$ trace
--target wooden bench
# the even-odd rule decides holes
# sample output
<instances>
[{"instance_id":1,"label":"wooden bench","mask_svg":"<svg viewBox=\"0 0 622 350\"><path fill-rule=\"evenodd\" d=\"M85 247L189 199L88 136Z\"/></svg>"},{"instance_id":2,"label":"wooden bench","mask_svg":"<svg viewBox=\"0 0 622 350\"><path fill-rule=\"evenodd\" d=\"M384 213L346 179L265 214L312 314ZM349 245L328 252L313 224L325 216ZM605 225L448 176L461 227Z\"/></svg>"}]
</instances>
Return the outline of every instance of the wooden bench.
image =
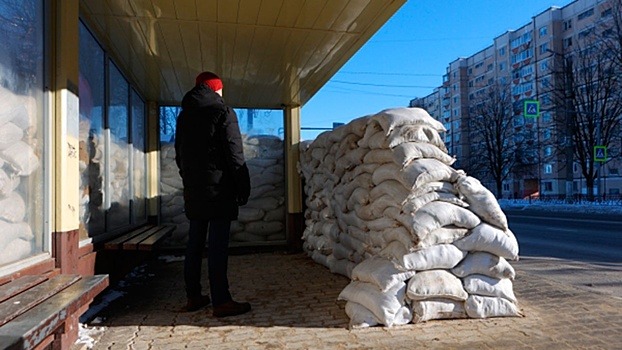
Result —
<instances>
[{"instance_id":1,"label":"wooden bench","mask_svg":"<svg viewBox=\"0 0 622 350\"><path fill-rule=\"evenodd\" d=\"M77 338L79 316L84 312L95 296L105 289L109 282L107 275L84 276L74 275L58 275L51 277L44 275L26 275L0 286L0 349L27 349L40 348L65 349L71 347Z\"/></svg>"},{"instance_id":2,"label":"wooden bench","mask_svg":"<svg viewBox=\"0 0 622 350\"><path fill-rule=\"evenodd\" d=\"M145 251L152 251L167 237L176 229L175 225L164 224L162 225L145 225L126 233L116 237L109 241L105 242L104 247L105 250Z\"/></svg>"}]
</instances>

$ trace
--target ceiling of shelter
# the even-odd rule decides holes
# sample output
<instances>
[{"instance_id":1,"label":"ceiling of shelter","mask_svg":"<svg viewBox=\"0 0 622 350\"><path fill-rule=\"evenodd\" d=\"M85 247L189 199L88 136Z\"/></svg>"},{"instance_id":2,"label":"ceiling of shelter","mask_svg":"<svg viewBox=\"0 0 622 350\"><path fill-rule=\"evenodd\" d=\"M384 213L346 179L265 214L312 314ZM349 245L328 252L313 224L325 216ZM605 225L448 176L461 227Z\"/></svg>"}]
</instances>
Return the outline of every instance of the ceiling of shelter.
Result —
<instances>
[{"instance_id":1,"label":"ceiling of shelter","mask_svg":"<svg viewBox=\"0 0 622 350\"><path fill-rule=\"evenodd\" d=\"M229 104L236 107L263 108L278 108L304 105L330 78L407 0L85 0L81 0L81 16L102 43L123 67L124 72L137 84L147 99L167 104L178 104L185 92L193 86L195 77L200 71L209 70L220 75L224 83L224 97Z\"/></svg>"}]
</instances>

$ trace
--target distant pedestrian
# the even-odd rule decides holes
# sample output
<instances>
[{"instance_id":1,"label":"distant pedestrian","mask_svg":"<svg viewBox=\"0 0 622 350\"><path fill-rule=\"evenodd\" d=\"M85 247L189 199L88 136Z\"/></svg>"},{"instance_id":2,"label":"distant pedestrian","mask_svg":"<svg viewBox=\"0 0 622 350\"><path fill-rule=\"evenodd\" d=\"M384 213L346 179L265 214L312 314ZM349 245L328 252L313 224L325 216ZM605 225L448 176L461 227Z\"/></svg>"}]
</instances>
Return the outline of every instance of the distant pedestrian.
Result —
<instances>
[{"instance_id":1,"label":"distant pedestrian","mask_svg":"<svg viewBox=\"0 0 622 350\"><path fill-rule=\"evenodd\" d=\"M189 235L184 266L184 275L187 298L186 310L195 311L210 304L210 297L202 294L200 285L202 256L207 238L208 244L208 275L214 316L219 317L243 314L251 310L250 303L234 302L230 293L227 274L229 241L231 221L238 218L238 207L247 203L250 192L250 177L244 158L242 140L236 115L233 109L226 105L222 97L223 83L217 75L211 72L203 72L197 76L195 87L186 93L182 101L182 109L177 119L175 140L176 162L182 177L185 213L189 221Z\"/></svg>"}]
</instances>

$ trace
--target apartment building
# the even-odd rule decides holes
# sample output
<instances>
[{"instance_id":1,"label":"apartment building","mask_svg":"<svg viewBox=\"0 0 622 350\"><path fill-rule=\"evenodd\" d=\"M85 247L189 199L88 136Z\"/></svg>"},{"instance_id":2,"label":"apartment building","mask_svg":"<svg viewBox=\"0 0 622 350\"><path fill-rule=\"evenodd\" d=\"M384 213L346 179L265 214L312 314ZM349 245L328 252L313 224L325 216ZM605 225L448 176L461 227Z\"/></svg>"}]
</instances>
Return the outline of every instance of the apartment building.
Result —
<instances>
[{"instance_id":1,"label":"apartment building","mask_svg":"<svg viewBox=\"0 0 622 350\"><path fill-rule=\"evenodd\" d=\"M609 30L605 24L612 19L612 9L610 0L577 0L563 7L552 7L537 15L519 29L507 31L493 39L493 44L465 58L459 58L449 63L441 85L430 95L412 100L410 104L424 107L447 127L445 139L449 152L457 157L456 167L475 171L474 160L481 155L476 139L478 131L473 126L473 120L478 114L477 106L487 99L491 86L506 87L511 96L511 122L508 128L511 132L507 142L519 144L521 161L513 168L503 183L500 195L504 198L521 197L536 194L552 196L587 194L588 189L578 160L566 156L569 150L567 126L564 120L570 111L553 87L564 86L569 59L583 43L603 35L602 31ZM622 190L622 160L620 156L622 135L617 127L617 135L609 142L607 162L596 162L597 176L594 182L593 193L597 195L619 195ZM539 101L540 112L537 118L524 117L524 101ZM496 185L493 178L479 178L494 192Z\"/></svg>"}]
</instances>

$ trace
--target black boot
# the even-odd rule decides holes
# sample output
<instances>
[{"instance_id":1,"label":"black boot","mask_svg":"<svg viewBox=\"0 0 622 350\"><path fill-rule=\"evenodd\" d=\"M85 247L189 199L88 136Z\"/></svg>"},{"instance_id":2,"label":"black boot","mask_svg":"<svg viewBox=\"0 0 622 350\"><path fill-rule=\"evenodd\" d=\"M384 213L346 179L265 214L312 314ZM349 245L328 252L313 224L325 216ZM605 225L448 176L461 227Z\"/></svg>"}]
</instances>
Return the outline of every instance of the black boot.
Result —
<instances>
[{"instance_id":1,"label":"black boot","mask_svg":"<svg viewBox=\"0 0 622 350\"><path fill-rule=\"evenodd\" d=\"M218 317L222 317L233 316L243 314L248 312L252 309L250 303L246 302L239 303L232 300L213 307L213 316Z\"/></svg>"}]
</instances>

